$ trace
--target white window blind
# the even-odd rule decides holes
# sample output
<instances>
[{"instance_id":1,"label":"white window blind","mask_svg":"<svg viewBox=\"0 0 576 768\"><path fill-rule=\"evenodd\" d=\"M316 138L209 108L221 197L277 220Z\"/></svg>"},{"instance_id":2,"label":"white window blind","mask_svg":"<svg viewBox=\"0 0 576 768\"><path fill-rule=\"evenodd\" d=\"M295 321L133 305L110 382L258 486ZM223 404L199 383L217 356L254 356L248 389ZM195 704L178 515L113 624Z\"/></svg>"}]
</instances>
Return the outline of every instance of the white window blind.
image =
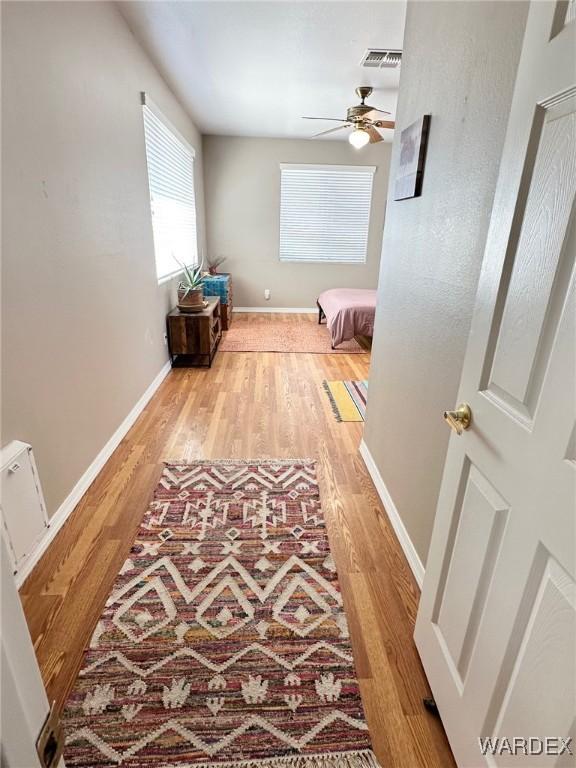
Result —
<instances>
[{"instance_id":1,"label":"white window blind","mask_svg":"<svg viewBox=\"0 0 576 768\"><path fill-rule=\"evenodd\" d=\"M364 263L366 259L373 180L375 166L342 166L281 164L280 249L280 260L308 262L341 262Z\"/></svg>"},{"instance_id":2,"label":"white window blind","mask_svg":"<svg viewBox=\"0 0 576 768\"><path fill-rule=\"evenodd\" d=\"M143 104L144 127L156 265L158 280L182 271L179 263L188 265L197 263L198 259L194 181L194 152L168 128L160 118L147 106Z\"/></svg>"}]
</instances>

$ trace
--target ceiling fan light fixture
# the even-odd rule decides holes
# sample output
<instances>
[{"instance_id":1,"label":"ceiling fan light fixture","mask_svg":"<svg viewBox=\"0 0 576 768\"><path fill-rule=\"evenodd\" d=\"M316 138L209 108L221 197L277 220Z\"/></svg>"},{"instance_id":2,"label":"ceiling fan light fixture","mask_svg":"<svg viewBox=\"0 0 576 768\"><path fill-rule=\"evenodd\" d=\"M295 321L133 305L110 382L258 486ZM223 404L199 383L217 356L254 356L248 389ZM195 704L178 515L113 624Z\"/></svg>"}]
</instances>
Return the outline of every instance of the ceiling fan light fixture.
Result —
<instances>
[{"instance_id":1,"label":"ceiling fan light fixture","mask_svg":"<svg viewBox=\"0 0 576 768\"><path fill-rule=\"evenodd\" d=\"M369 143L370 137L368 133L364 129L360 128L357 128L349 135L348 139L350 143L354 148L359 149Z\"/></svg>"}]
</instances>

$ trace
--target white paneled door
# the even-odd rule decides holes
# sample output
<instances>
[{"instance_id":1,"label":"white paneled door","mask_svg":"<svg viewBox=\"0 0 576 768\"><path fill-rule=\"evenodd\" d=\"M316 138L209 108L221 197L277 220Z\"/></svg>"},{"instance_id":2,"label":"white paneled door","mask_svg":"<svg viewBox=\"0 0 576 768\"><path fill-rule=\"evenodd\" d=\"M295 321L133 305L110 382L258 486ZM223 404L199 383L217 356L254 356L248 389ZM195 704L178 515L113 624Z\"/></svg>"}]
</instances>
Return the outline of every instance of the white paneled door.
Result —
<instances>
[{"instance_id":1,"label":"white paneled door","mask_svg":"<svg viewBox=\"0 0 576 768\"><path fill-rule=\"evenodd\" d=\"M471 407L471 426L451 436L415 633L416 642L458 764L465 768L521 766L576 766L576 635L575 541L576 499L576 311L575 292L576 214L576 25L573 2L535 2L531 3L511 110L471 331L458 399Z\"/></svg>"}]
</instances>

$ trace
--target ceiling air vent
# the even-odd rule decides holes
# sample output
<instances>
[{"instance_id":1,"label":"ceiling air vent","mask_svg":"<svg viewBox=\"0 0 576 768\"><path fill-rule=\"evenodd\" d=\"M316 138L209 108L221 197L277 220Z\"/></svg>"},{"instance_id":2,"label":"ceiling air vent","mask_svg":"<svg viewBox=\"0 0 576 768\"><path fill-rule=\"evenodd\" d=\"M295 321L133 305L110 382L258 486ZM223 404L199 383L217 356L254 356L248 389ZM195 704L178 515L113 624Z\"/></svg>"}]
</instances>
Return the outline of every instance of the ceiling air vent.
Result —
<instances>
[{"instance_id":1,"label":"ceiling air vent","mask_svg":"<svg viewBox=\"0 0 576 768\"><path fill-rule=\"evenodd\" d=\"M402 56L402 50L369 49L365 53L360 63L362 67L371 68L391 69L396 68L400 65Z\"/></svg>"}]
</instances>

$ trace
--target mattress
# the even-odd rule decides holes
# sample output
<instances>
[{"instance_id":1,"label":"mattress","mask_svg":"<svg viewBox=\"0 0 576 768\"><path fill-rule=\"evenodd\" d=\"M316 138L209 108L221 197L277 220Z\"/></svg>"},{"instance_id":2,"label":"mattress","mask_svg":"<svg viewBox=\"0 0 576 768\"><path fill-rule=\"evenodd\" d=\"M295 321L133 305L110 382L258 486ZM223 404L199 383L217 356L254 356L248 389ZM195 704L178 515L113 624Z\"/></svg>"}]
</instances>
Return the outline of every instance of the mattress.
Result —
<instances>
[{"instance_id":1,"label":"mattress","mask_svg":"<svg viewBox=\"0 0 576 768\"><path fill-rule=\"evenodd\" d=\"M373 332L376 303L376 290L370 289L331 289L322 292L318 298L318 303L326 317L328 329L331 335L333 348L357 335L373 336Z\"/></svg>"}]
</instances>

